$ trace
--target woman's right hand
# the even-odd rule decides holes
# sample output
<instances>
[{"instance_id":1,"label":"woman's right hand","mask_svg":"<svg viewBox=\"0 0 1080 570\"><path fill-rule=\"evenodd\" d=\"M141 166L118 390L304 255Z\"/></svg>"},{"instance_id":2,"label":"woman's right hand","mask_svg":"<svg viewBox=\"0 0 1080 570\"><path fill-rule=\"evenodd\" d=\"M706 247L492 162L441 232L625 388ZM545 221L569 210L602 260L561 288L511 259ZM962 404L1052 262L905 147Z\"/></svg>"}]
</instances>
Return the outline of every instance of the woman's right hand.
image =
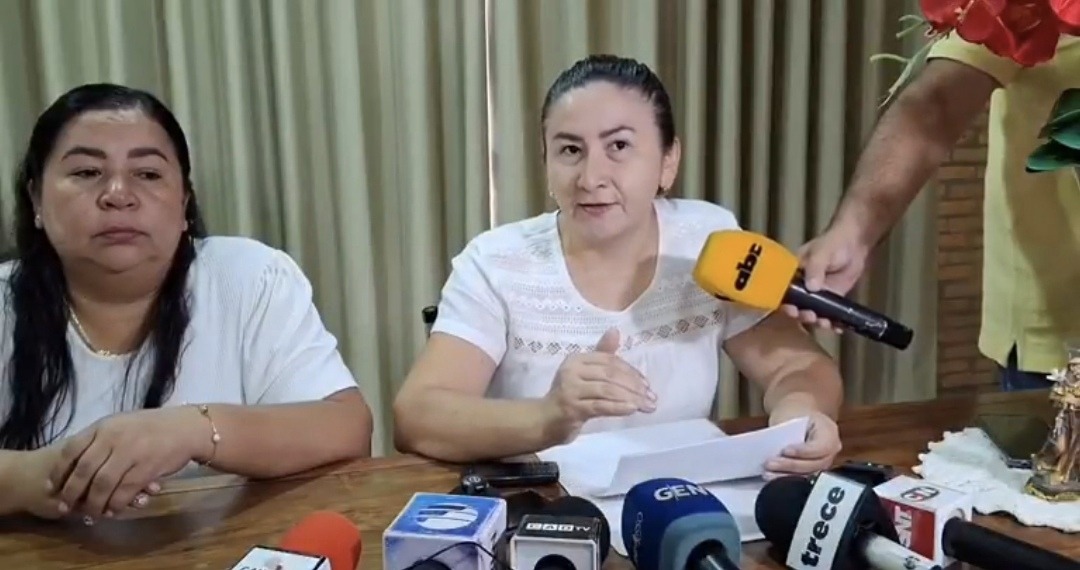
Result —
<instances>
[{"instance_id":1,"label":"woman's right hand","mask_svg":"<svg viewBox=\"0 0 1080 570\"><path fill-rule=\"evenodd\" d=\"M53 520L76 514L81 505L68 505L61 500L59 490L53 488L49 475L62 458L62 452L67 440L60 440L46 447L27 452L20 462L18 470L15 474L15 504L19 512L24 512L40 518ZM160 485L154 481L148 488L138 494L130 504L131 508L142 508L148 505L151 496L160 491Z\"/></svg>"},{"instance_id":2,"label":"woman's right hand","mask_svg":"<svg viewBox=\"0 0 1080 570\"><path fill-rule=\"evenodd\" d=\"M25 453L15 474L16 480L15 493L18 510L45 519L59 519L69 514L70 510L63 505L54 491L50 488L49 473L60 457L62 442L57 442L52 445Z\"/></svg>"},{"instance_id":3,"label":"woman's right hand","mask_svg":"<svg viewBox=\"0 0 1080 570\"><path fill-rule=\"evenodd\" d=\"M617 329L609 329L601 338L594 352L571 355L566 358L558 370L552 387L545 398L551 412L550 426L556 439L561 443L572 439L587 420L598 417L613 416L624 416L639 412L650 413L656 410L656 397L643 375L615 354L619 345L619 333Z\"/></svg>"}]
</instances>

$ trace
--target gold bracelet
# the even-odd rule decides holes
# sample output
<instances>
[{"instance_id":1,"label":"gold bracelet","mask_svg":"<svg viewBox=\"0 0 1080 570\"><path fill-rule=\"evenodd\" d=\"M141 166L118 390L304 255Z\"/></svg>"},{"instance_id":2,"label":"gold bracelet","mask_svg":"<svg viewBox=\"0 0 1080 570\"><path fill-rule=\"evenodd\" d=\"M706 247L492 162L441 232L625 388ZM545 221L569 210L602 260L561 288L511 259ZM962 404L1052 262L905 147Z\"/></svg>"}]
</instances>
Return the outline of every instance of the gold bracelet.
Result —
<instances>
[{"instance_id":1,"label":"gold bracelet","mask_svg":"<svg viewBox=\"0 0 1080 570\"><path fill-rule=\"evenodd\" d=\"M207 419L211 428L211 441L213 445L210 457L204 462L198 462L200 465L209 467L214 458L215 458L218 444L221 440L221 436L209 411L208 406L204 404L196 405L198 412Z\"/></svg>"}]
</instances>

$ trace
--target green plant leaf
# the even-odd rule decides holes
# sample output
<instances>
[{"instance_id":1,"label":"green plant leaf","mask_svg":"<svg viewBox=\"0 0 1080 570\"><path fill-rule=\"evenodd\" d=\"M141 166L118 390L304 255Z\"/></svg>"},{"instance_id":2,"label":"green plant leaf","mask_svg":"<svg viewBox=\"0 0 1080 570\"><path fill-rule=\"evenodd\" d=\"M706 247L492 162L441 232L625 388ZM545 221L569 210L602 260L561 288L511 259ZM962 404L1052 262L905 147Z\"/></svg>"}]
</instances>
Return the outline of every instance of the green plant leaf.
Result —
<instances>
[{"instance_id":1,"label":"green plant leaf","mask_svg":"<svg viewBox=\"0 0 1080 570\"><path fill-rule=\"evenodd\" d=\"M905 65L895 82L888 88L887 93L879 107L884 107L912 80L916 77L918 73L926 65L927 57L936 39L926 42L911 58L905 58L891 54L876 54L870 57L871 61L882 60L891 60L903 62Z\"/></svg>"},{"instance_id":2,"label":"green plant leaf","mask_svg":"<svg viewBox=\"0 0 1080 570\"><path fill-rule=\"evenodd\" d=\"M1066 115L1071 115L1080 112L1080 88L1071 88L1063 91L1056 102L1052 113L1052 117L1056 117Z\"/></svg>"},{"instance_id":3,"label":"green plant leaf","mask_svg":"<svg viewBox=\"0 0 1080 570\"><path fill-rule=\"evenodd\" d=\"M1053 171L1062 168L1080 166L1080 151L1075 150L1051 140L1035 149L1027 159L1025 170L1032 173Z\"/></svg>"},{"instance_id":4,"label":"green plant leaf","mask_svg":"<svg viewBox=\"0 0 1080 570\"><path fill-rule=\"evenodd\" d=\"M1063 123L1057 127L1051 126L1048 138L1075 151L1080 152L1080 120Z\"/></svg>"},{"instance_id":5,"label":"green plant leaf","mask_svg":"<svg viewBox=\"0 0 1080 570\"><path fill-rule=\"evenodd\" d=\"M1040 131L1039 138L1048 138L1052 132L1062 130L1066 125L1080 121L1080 89L1072 88L1062 92L1051 111L1049 118Z\"/></svg>"}]
</instances>

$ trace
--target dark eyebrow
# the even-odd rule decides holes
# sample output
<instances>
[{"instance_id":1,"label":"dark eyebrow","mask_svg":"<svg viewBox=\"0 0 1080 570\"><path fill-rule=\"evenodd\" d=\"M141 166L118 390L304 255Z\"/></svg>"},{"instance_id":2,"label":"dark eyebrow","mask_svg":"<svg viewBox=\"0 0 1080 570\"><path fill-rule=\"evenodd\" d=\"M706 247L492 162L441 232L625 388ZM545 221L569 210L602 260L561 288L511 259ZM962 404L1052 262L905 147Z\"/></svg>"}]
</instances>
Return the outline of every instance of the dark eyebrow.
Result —
<instances>
[{"instance_id":1,"label":"dark eyebrow","mask_svg":"<svg viewBox=\"0 0 1080 570\"><path fill-rule=\"evenodd\" d=\"M60 159L63 160L70 156L79 155L84 155L101 159L106 159L106 154L103 150L82 146L75 146L66 152Z\"/></svg>"},{"instance_id":2,"label":"dark eyebrow","mask_svg":"<svg viewBox=\"0 0 1080 570\"><path fill-rule=\"evenodd\" d=\"M168 163L168 160L164 153L158 149L153 147L140 147L131 150L128 154L128 158L138 158L150 156L157 156Z\"/></svg>"},{"instance_id":3,"label":"dark eyebrow","mask_svg":"<svg viewBox=\"0 0 1080 570\"><path fill-rule=\"evenodd\" d=\"M625 125L621 125L616 127L602 131L599 136L602 138L606 138L623 131L636 132L632 127ZM554 140L568 140L576 142L582 142L583 138L577 135L564 132L558 132L553 137Z\"/></svg>"},{"instance_id":4,"label":"dark eyebrow","mask_svg":"<svg viewBox=\"0 0 1080 570\"><path fill-rule=\"evenodd\" d=\"M62 160L70 156L79 155L83 155L101 159L107 158L106 154L103 150L82 146L75 146L66 152L61 159ZM128 154L128 158L139 158L149 156L157 156L166 161L168 161L167 157L159 149L152 147L140 147L131 150Z\"/></svg>"},{"instance_id":5,"label":"dark eyebrow","mask_svg":"<svg viewBox=\"0 0 1080 570\"><path fill-rule=\"evenodd\" d=\"M621 125L614 128L603 131L600 134L601 138L606 138L622 131L637 132L631 126Z\"/></svg>"}]
</instances>

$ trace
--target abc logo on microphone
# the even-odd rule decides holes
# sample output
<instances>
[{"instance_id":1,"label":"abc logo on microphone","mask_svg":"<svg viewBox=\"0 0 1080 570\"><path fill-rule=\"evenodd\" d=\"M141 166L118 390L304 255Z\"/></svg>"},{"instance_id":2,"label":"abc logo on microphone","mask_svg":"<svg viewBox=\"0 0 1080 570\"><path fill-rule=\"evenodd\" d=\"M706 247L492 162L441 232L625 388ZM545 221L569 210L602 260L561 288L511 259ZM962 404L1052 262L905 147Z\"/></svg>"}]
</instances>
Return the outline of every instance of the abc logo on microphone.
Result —
<instances>
[{"instance_id":1,"label":"abc logo on microphone","mask_svg":"<svg viewBox=\"0 0 1080 570\"><path fill-rule=\"evenodd\" d=\"M900 498L912 502L922 502L927 501L936 497L940 494L939 490L933 487L927 486L915 486L901 493Z\"/></svg>"}]
</instances>

